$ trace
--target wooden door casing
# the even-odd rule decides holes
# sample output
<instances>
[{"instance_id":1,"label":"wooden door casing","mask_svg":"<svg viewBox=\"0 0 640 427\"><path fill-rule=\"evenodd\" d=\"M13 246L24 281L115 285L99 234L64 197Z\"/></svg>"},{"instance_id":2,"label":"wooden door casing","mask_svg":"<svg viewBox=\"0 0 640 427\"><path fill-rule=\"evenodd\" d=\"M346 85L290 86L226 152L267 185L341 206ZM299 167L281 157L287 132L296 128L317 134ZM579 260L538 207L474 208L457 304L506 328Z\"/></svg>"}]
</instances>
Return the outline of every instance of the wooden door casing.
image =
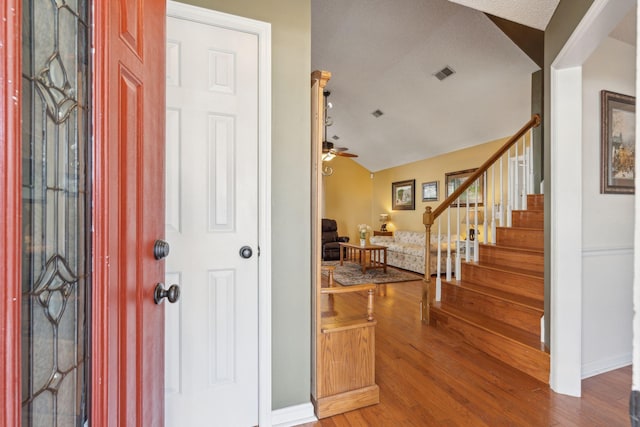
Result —
<instances>
[{"instance_id":1,"label":"wooden door casing","mask_svg":"<svg viewBox=\"0 0 640 427\"><path fill-rule=\"evenodd\" d=\"M91 423L96 425L163 426L164 307L154 304L153 293L156 283L163 281L164 263L153 258L153 243L164 236L164 168L165 0L115 0L107 2L95 2L94 121L94 205L92 329L92 376Z\"/></svg>"},{"instance_id":2,"label":"wooden door casing","mask_svg":"<svg viewBox=\"0 0 640 427\"><path fill-rule=\"evenodd\" d=\"M21 9L22 2L17 0L4 0L0 8L0 189L0 266L0 331L0 426L20 426L21 406L20 376L21 372L20 322L21 280L20 268L21 250L21 118L20 110L21 84Z\"/></svg>"}]
</instances>

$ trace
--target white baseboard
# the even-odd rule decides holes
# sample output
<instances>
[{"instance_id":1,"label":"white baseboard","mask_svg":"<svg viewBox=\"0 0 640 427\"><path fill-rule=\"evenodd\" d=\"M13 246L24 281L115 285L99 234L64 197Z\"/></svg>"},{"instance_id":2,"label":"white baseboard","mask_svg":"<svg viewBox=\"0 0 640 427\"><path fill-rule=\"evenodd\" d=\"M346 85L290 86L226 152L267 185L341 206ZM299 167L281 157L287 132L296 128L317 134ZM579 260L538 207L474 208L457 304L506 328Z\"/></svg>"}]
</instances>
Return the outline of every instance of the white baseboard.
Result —
<instances>
[{"instance_id":1,"label":"white baseboard","mask_svg":"<svg viewBox=\"0 0 640 427\"><path fill-rule=\"evenodd\" d=\"M311 422L317 421L314 411L314 408L311 402L308 403L292 406L272 411L272 427L289 427Z\"/></svg>"},{"instance_id":2,"label":"white baseboard","mask_svg":"<svg viewBox=\"0 0 640 427\"><path fill-rule=\"evenodd\" d=\"M603 360L598 361L585 364L582 367L582 379L584 379L627 366L632 364L632 353L626 353L621 355Z\"/></svg>"}]
</instances>

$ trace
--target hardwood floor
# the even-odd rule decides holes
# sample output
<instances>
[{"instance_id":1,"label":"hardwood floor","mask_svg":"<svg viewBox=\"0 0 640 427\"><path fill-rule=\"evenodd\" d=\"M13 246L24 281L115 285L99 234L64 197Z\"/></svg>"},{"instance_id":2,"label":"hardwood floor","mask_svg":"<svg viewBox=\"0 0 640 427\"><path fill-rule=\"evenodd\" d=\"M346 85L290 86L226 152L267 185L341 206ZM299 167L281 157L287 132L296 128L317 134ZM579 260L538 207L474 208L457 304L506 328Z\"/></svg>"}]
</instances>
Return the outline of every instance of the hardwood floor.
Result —
<instances>
[{"instance_id":1,"label":"hardwood floor","mask_svg":"<svg viewBox=\"0 0 640 427\"><path fill-rule=\"evenodd\" d=\"M576 398L555 394L548 386L473 348L459 337L437 328L421 323L419 312L421 281L386 284L386 295L376 295L375 313L378 324L376 330L376 381L380 388L380 404L302 425L306 427L421 426L629 426L628 403L631 387L631 367L627 367L583 381L583 398ZM327 316L351 315L354 306L361 311L364 295L351 295L347 297L335 296L330 308L328 299L324 302ZM383 292L385 285L378 285Z\"/></svg>"}]
</instances>

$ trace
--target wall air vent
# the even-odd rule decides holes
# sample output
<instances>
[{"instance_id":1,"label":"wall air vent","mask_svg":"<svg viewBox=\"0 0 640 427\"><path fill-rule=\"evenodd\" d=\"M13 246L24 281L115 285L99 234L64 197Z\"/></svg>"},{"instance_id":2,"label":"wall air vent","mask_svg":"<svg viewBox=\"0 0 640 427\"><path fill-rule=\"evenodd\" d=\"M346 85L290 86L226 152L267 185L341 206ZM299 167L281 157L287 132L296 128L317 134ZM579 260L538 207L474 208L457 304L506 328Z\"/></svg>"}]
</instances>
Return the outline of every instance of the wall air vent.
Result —
<instances>
[{"instance_id":1,"label":"wall air vent","mask_svg":"<svg viewBox=\"0 0 640 427\"><path fill-rule=\"evenodd\" d=\"M445 67L433 75L441 81L450 76L454 74L456 72L449 66L445 66Z\"/></svg>"},{"instance_id":2,"label":"wall air vent","mask_svg":"<svg viewBox=\"0 0 640 427\"><path fill-rule=\"evenodd\" d=\"M376 110L371 113L374 117L378 118L384 114L381 110L378 109Z\"/></svg>"}]
</instances>

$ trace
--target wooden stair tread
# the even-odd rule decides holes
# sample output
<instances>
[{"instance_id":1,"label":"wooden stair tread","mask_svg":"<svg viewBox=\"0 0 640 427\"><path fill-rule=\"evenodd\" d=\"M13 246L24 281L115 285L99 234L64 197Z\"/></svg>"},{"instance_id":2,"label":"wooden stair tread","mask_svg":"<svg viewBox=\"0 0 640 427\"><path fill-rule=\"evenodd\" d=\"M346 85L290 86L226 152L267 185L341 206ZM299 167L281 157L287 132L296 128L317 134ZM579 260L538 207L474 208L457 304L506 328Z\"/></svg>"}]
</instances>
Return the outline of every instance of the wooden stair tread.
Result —
<instances>
[{"instance_id":1,"label":"wooden stair tread","mask_svg":"<svg viewBox=\"0 0 640 427\"><path fill-rule=\"evenodd\" d=\"M516 294L485 286L476 283L465 281L464 279L458 282L454 280L446 282L453 286L457 286L461 288L485 295L508 302L526 307L535 310L540 311L541 315L544 313L544 301L541 299L536 299Z\"/></svg>"},{"instance_id":2,"label":"wooden stair tread","mask_svg":"<svg viewBox=\"0 0 640 427\"><path fill-rule=\"evenodd\" d=\"M544 229L543 228L533 227L520 227L514 226L510 227L502 226L497 226L496 229L515 230L527 230L544 231Z\"/></svg>"},{"instance_id":3,"label":"wooden stair tread","mask_svg":"<svg viewBox=\"0 0 640 427\"><path fill-rule=\"evenodd\" d=\"M540 337L523 330L493 319L484 315L461 310L449 304L440 302L436 302L431 308L435 312L436 316L438 311L445 315L449 315L465 322L485 331L524 345L538 351L546 352L543 343L540 342Z\"/></svg>"},{"instance_id":4,"label":"wooden stair tread","mask_svg":"<svg viewBox=\"0 0 640 427\"><path fill-rule=\"evenodd\" d=\"M488 269L498 271L504 271L515 274L526 276L528 276L539 279L544 279L544 272L530 270L513 267L507 267L500 265L484 262L477 262L471 261L467 262L462 260L462 263L466 263L475 266L479 268Z\"/></svg>"},{"instance_id":5,"label":"wooden stair tread","mask_svg":"<svg viewBox=\"0 0 640 427\"><path fill-rule=\"evenodd\" d=\"M502 245L490 243L479 243L480 248L485 247L511 251L518 252L526 252L536 254L544 254L544 250L526 248L522 248L513 246Z\"/></svg>"}]
</instances>

